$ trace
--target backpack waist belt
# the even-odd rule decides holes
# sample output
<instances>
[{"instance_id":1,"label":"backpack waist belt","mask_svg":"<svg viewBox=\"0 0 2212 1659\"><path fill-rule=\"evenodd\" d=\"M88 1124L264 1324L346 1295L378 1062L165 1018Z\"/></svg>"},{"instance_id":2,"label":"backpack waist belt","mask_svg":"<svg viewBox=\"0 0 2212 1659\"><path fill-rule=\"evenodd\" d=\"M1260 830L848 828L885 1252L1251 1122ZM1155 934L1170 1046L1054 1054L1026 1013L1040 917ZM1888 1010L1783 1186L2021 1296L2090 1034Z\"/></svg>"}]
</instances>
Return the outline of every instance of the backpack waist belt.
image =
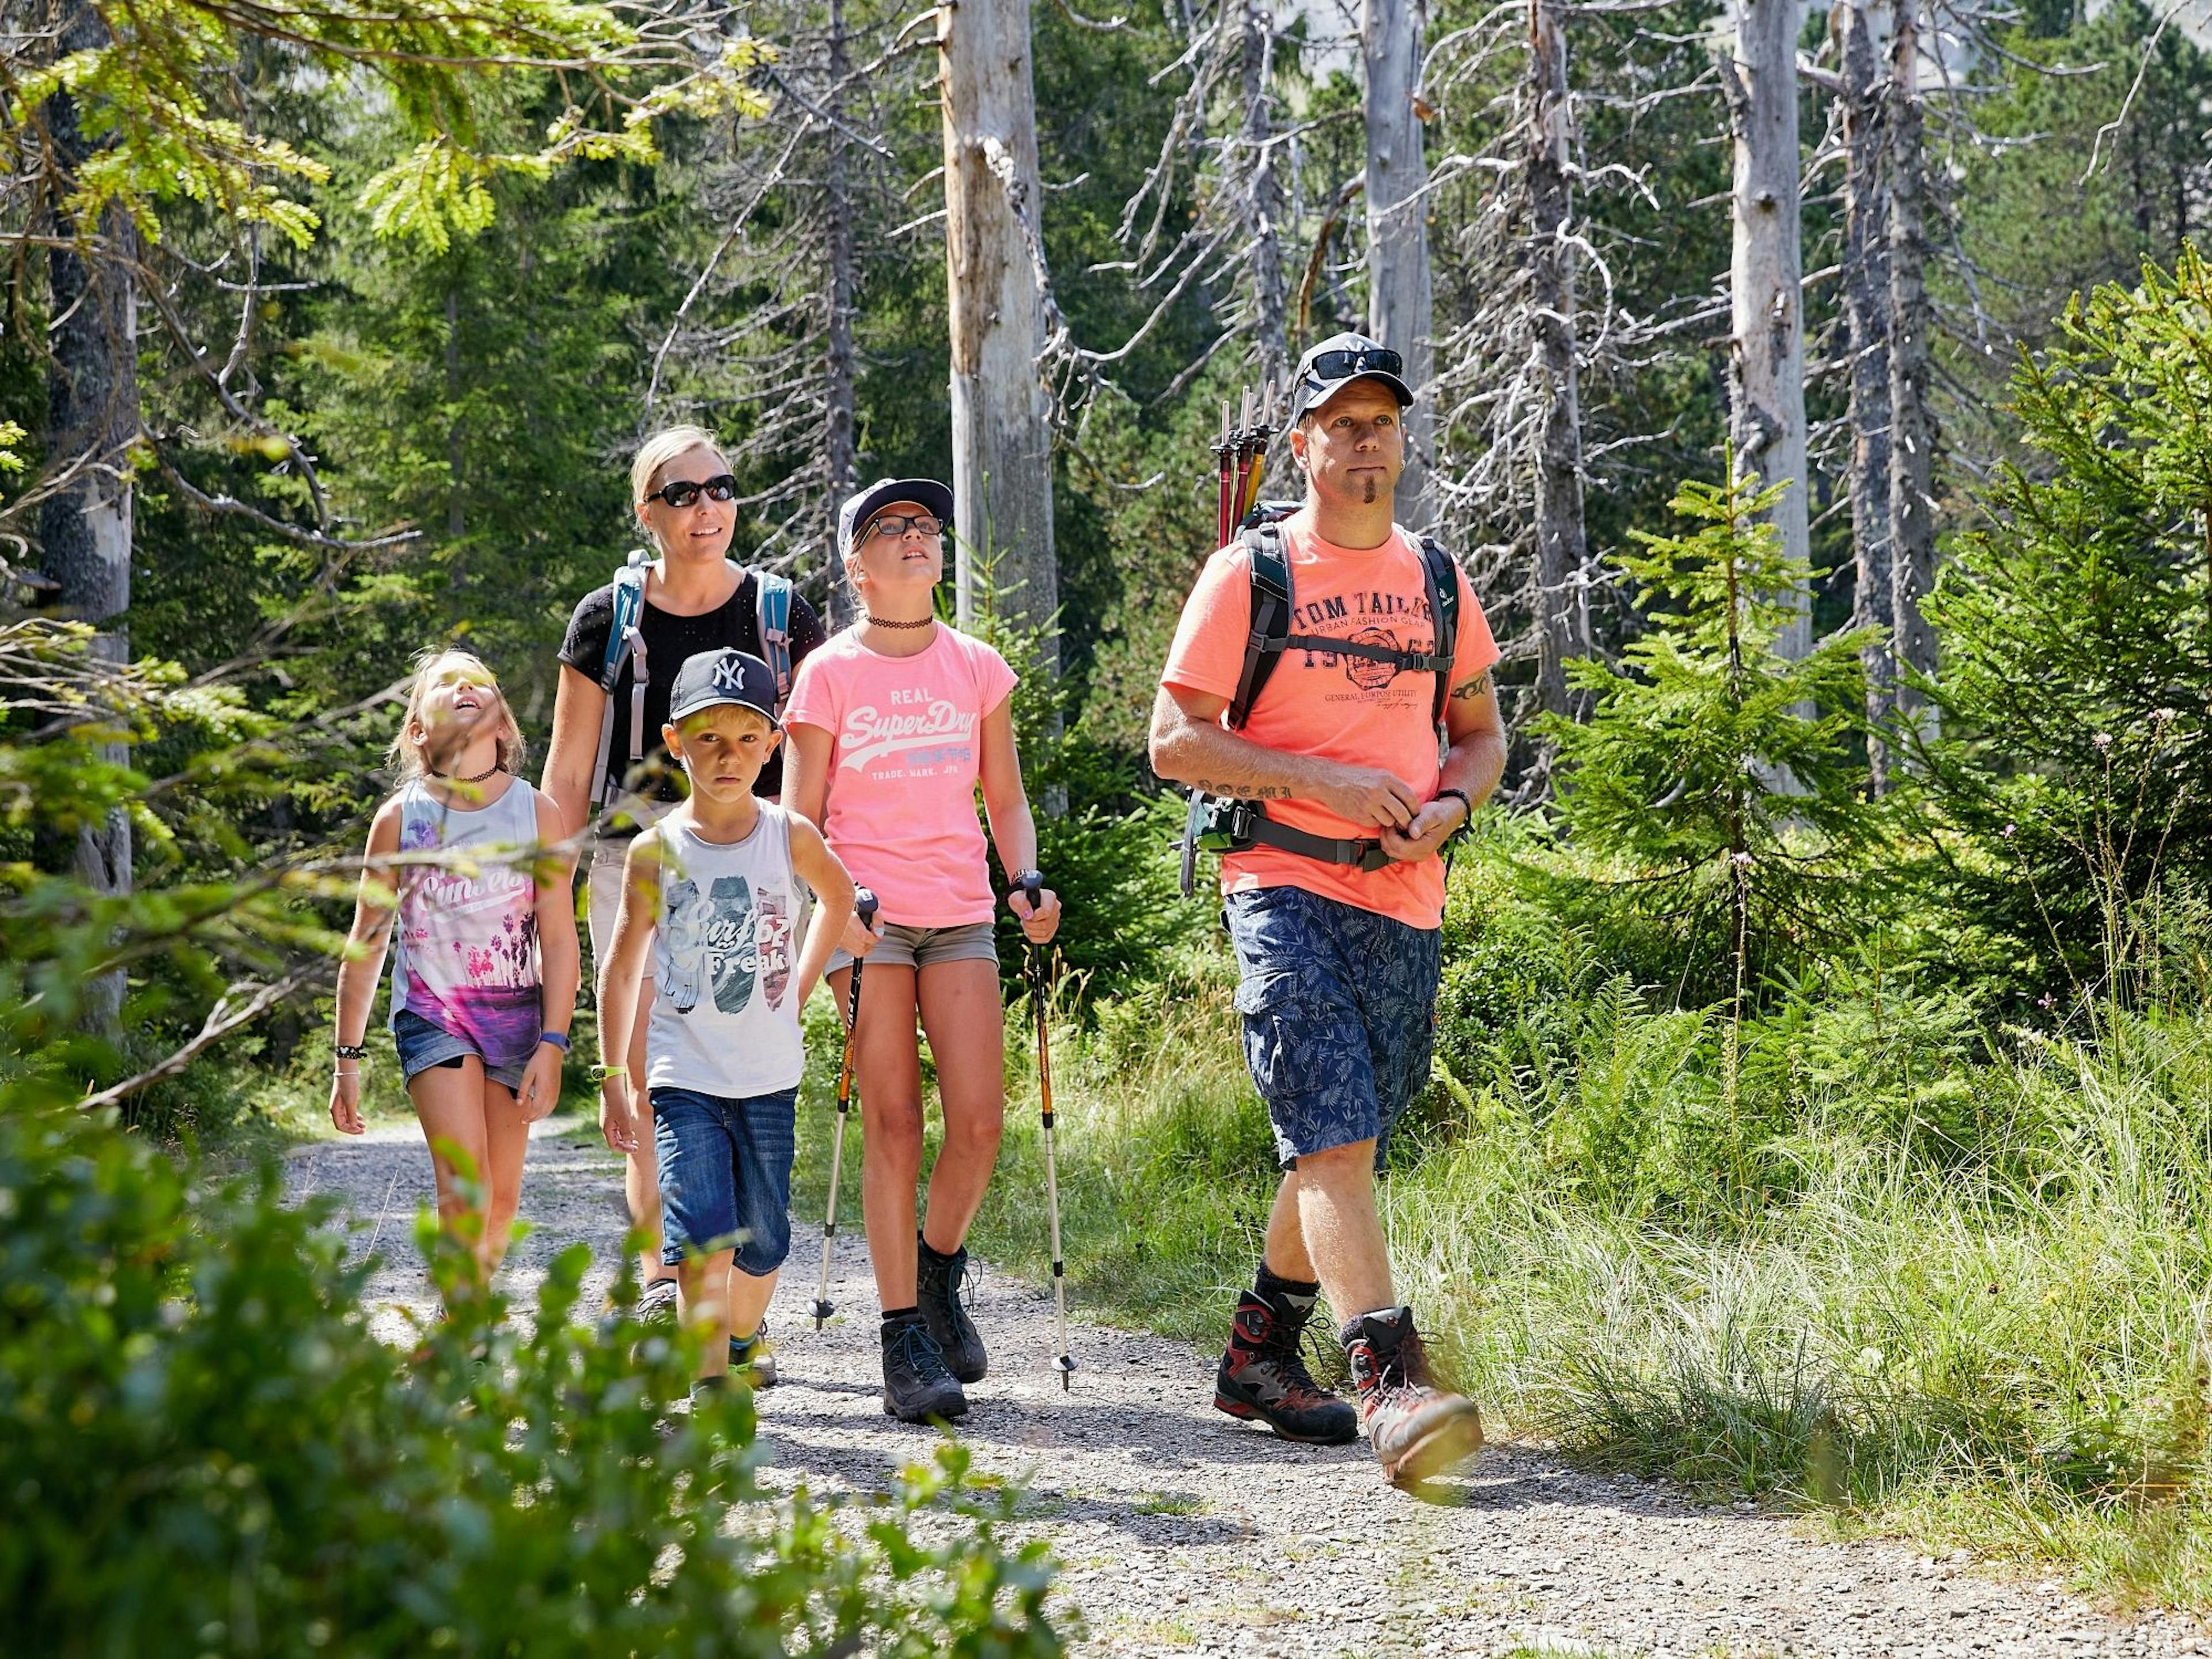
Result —
<instances>
[{"instance_id":1,"label":"backpack waist belt","mask_svg":"<svg viewBox=\"0 0 2212 1659\"><path fill-rule=\"evenodd\" d=\"M1240 800L1224 804L1226 811L1217 810L1206 842L1223 851L1244 851L1255 845L1267 845L1322 862L1353 866L1367 873L1387 867L1393 860L1378 839L1329 837L1309 832L1271 818L1257 801Z\"/></svg>"}]
</instances>

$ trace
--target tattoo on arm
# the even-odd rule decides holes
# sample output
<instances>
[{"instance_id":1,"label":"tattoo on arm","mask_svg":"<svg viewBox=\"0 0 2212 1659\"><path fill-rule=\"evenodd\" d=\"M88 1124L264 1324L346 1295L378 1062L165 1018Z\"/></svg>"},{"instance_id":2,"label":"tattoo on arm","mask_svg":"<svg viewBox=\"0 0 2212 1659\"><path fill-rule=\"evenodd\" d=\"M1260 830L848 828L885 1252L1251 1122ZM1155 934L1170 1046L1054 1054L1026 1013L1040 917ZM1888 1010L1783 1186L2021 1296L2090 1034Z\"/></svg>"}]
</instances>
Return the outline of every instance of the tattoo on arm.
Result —
<instances>
[{"instance_id":1,"label":"tattoo on arm","mask_svg":"<svg viewBox=\"0 0 2212 1659\"><path fill-rule=\"evenodd\" d=\"M1491 690L1491 675L1486 672L1455 689L1450 694L1454 700L1472 700L1480 698Z\"/></svg>"},{"instance_id":2,"label":"tattoo on arm","mask_svg":"<svg viewBox=\"0 0 2212 1659\"><path fill-rule=\"evenodd\" d=\"M1199 793L1237 799L1261 800L1291 799L1291 791L1283 787L1221 782L1197 780L1193 786Z\"/></svg>"}]
</instances>

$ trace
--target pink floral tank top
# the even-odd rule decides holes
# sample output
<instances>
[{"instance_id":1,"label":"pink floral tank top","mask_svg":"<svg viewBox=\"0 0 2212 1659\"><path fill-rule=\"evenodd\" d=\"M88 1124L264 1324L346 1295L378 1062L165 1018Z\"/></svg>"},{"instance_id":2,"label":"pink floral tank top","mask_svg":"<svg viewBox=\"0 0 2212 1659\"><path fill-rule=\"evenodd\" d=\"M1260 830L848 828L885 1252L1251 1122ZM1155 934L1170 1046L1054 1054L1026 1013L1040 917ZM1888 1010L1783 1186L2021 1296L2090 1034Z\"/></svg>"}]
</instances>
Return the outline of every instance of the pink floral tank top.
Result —
<instances>
[{"instance_id":1,"label":"pink floral tank top","mask_svg":"<svg viewBox=\"0 0 2212 1659\"><path fill-rule=\"evenodd\" d=\"M538 835L535 791L517 777L496 801L475 810L442 805L417 779L401 792L400 849L404 854L444 854L447 863L404 865L398 872L392 1009L406 1011L470 1042L489 1067L526 1062L538 1045L542 1028L532 864Z\"/></svg>"}]
</instances>

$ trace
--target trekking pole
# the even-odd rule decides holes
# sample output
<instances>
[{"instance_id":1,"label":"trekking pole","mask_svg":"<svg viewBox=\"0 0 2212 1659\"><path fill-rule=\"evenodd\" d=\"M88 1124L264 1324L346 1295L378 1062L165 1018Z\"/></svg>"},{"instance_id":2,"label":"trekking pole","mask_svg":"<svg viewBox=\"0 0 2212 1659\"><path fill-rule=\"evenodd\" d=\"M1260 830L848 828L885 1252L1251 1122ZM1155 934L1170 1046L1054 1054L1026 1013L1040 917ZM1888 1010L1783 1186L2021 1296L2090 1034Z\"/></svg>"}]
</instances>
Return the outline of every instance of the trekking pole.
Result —
<instances>
[{"instance_id":1,"label":"trekking pole","mask_svg":"<svg viewBox=\"0 0 2212 1659\"><path fill-rule=\"evenodd\" d=\"M848 1020L836 1097L832 1165L823 1230L821 1266L813 1312L818 1332L835 1310L829 1298L832 1250L836 1233L842 1151L854 1077L856 1033L864 957L854 958L848 995ZM855 910L865 926L872 924L878 908L878 899L868 888L856 889Z\"/></svg>"},{"instance_id":2,"label":"trekking pole","mask_svg":"<svg viewBox=\"0 0 2212 1659\"><path fill-rule=\"evenodd\" d=\"M1067 1347L1064 1264L1062 1254L1054 1139L1054 1109L1052 1101L1042 948L1030 945L1031 992L1036 1019L1049 1231L1055 1304L1055 1329L1059 1354L1055 1363L1062 1379L1064 1391L1070 1391L1075 1364ZM1042 878L1032 872L1023 884L1033 914L1042 900Z\"/></svg>"}]
</instances>

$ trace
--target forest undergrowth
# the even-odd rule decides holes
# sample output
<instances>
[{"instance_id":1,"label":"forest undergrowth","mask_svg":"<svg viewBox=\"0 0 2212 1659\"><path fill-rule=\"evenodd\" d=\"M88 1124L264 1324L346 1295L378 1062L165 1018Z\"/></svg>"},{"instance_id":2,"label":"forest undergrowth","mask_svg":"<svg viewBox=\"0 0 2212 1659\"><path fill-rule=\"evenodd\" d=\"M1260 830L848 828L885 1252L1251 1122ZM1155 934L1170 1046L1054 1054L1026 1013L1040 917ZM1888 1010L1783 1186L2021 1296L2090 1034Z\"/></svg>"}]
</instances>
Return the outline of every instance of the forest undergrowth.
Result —
<instances>
[{"instance_id":1,"label":"forest undergrowth","mask_svg":"<svg viewBox=\"0 0 2212 1659\"><path fill-rule=\"evenodd\" d=\"M1607 965L1584 929L1509 896L1523 850L1502 836L1459 874L1450 915L1437 1078L1398 1137L1382 1199L1401 1290L1498 1431L1548 1439L1597 1464L1677 1480L1716 1500L1753 1498L1816 1516L1839 1532L1893 1534L2062 1572L2113 1602L2212 1607L2212 1495L2206 1488L2212 1200L2212 1021L2192 988L2157 1009L2087 1002L2029 1025L1989 1020L1963 992L1857 974L1783 989L1738 1031L1732 1097L1726 1012L1686 1012ZM1176 976L1060 1022L1054 1059L1070 1276L1080 1306L1210 1346L1255 1260L1275 1176L1266 1115L1243 1070L1226 944L1187 951ZM1018 1044L1010 1055L1010 1141L981 1247L1036 1273L1045 1261L1031 1057Z\"/></svg>"}]
</instances>

